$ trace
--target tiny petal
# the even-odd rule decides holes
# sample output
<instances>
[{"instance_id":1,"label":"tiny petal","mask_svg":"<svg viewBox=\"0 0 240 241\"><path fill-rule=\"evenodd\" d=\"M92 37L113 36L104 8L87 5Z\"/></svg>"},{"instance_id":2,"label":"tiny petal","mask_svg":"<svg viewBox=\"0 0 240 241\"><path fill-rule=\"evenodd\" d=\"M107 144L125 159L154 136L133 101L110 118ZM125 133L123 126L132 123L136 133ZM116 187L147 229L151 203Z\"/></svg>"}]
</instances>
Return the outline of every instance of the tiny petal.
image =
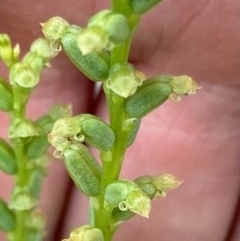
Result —
<instances>
[{"instance_id":1,"label":"tiny petal","mask_svg":"<svg viewBox=\"0 0 240 241\"><path fill-rule=\"evenodd\" d=\"M45 37L50 40L57 40L61 39L65 32L67 31L69 24L66 20L58 16L55 16L51 18L44 23L41 23L42 29L42 31Z\"/></svg>"},{"instance_id":2,"label":"tiny petal","mask_svg":"<svg viewBox=\"0 0 240 241\"><path fill-rule=\"evenodd\" d=\"M181 184L183 181L178 180L174 175L165 173L167 174L158 175L160 176L153 177L153 179L152 183L154 187L158 190L158 195L161 196L165 196L165 192L176 188L181 185Z\"/></svg>"},{"instance_id":3,"label":"tiny petal","mask_svg":"<svg viewBox=\"0 0 240 241\"><path fill-rule=\"evenodd\" d=\"M81 129L79 119L76 117L65 117L60 119L59 119L55 122L52 130L51 133L52 136L69 137L71 137L75 136L80 133Z\"/></svg>"},{"instance_id":4,"label":"tiny petal","mask_svg":"<svg viewBox=\"0 0 240 241\"><path fill-rule=\"evenodd\" d=\"M176 76L172 77L170 84L171 84L173 90L173 94L174 93L178 95L190 95L195 94L198 89L201 89L201 87L190 77L186 75L181 75L183 76Z\"/></svg>"},{"instance_id":5,"label":"tiny petal","mask_svg":"<svg viewBox=\"0 0 240 241\"><path fill-rule=\"evenodd\" d=\"M134 190L128 194L126 201L126 206L133 212L141 216L148 218L151 208L151 201L149 197L140 189L136 189Z\"/></svg>"}]
</instances>

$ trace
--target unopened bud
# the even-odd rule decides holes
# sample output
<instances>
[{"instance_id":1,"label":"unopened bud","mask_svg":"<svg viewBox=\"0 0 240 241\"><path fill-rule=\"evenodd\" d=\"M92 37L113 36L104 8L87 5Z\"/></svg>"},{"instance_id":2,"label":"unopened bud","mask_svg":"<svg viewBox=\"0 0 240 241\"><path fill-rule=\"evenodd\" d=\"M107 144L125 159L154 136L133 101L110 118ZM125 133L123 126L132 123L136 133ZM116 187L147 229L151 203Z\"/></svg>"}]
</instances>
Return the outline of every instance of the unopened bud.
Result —
<instances>
[{"instance_id":1,"label":"unopened bud","mask_svg":"<svg viewBox=\"0 0 240 241\"><path fill-rule=\"evenodd\" d=\"M151 207L151 201L149 197L142 190L137 184L131 181L125 180L119 180L107 186L105 193L105 205L111 208L115 208L118 207L120 211L130 211L144 217L148 217Z\"/></svg>"},{"instance_id":2,"label":"unopened bud","mask_svg":"<svg viewBox=\"0 0 240 241\"><path fill-rule=\"evenodd\" d=\"M182 181L178 180L174 175L166 173L158 176L153 177L152 185L153 183L153 185L158 191L157 195L159 196L163 196L164 197L166 195L166 191L168 191L176 188L181 185Z\"/></svg>"},{"instance_id":3,"label":"unopened bud","mask_svg":"<svg viewBox=\"0 0 240 241\"><path fill-rule=\"evenodd\" d=\"M14 64L10 71L10 80L12 84L16 84L15 83L24 88L32 88L36 86L39 83L40 79L39 73L29 64L27 63L17 63L15 64Z\"/></svg>"},{"instance_id":4,"label":"unopened bud","mask_svg":"<svg viewBox=\"0 0 240 241\"><path fill-rule=\"evenodd\" d=\"M32 195L28 192L29 191L18 189L20 188L15 188L11 196L11 198L9 204L9 208L15 210L30 210L36 206L38 202L38 200Z\"/></svg>"},{"instance_id":5,"label":"unopened bud","mask_svg":"<svg viewBox=\"0 0 240 241\"><path fill-rule=\"evenodd\" d=\"M16 45L13 51L12 47L11 40L9 36L6 34L0 34L0 57L7 66L10 67L14 64L15 60L18 58L20 50L19 45Z\"/></svg>"},{"instance_id":6,"label":"unopened bud","mask_svg":"<svg viewBox=\"0 0 240 241\"><path fill-rule=\"evenodd\" d=\"M45 60L49 60L56 56L57 54L57 52L52 49L54 48L52 48L49 40L43 38L39 38L33 42L30 49L32 53L33 52L36 52L38 56L39 56Z\"/></svg>"},{"instance_id":7,"label":"unopened bud","mask_svg":"<svg viewBox=\"0 0 240 241\"><path fill-rule=\"evenodd\" d=\"M142 84L142 80L137 74L137 73L132 65L128 64L116 64L111 68L109 73L109 77L106 82L106 86L118 95L122 97L126 98L134 94L139 86Z\"/></svg>"},{"instance_id":8,"label":"unopened bud","mask_svg":"<svg viewBox=\"0 0 240 241\"><path fill-rule=\"evenodd\" d=\"M51 144L57 149L55 150L63 151L67 149L70 145L76 142L83 142L84 140L84 136L83 134L82 136L80 123L78 117L65 117L58 119L54 124L52 130L48 135L48 139ZM56 158L58 155L59 154L57 151L57 156L55 155Z\"/></svg>"},{"instance_id":9,"label":"unopened bud","mask_svg":"<svg viewBox=\"0 0 240 241\"><path fill-rule=\"evenodd\" d=\"M174 189L181 185L182 181L178 180L175 176L171 174L166 173L164 174L163 174L155 176L143 176L136 179L135 181L141 188L151 199L155 197L156 196L162 197L166 196L166 192L170 190Z\"/></svg>"},{"instance_id":10,"label":"unopened bud","mask_svg":"<svg viewBox=\"0 0 240 241\"><path fill-rule=\"evenodd\" d=\"M85 225L83 226L75 229L70 233L70 237L66 239L62 240L65 241L104 241L104 237L102 231L99 229L89 225Z\"/></svg>"},{"instance_id":11,"label":"unopened bud","mask_svg":"<svg viewBox=\"0 0 240 241\"><path fill-rule=\"evenodd\" d=\"M192 95L196 93L197 91L198 90L202 88L190 77L186 75L182 75L180 76L175 76L171 78L170 84L172 88L173 92L170 96L170 100L171 99L175 101L179 101L181 96L184 95Z\"/></svg>"},{"instance_id":12,"label":"unopened bud","mask_svg":"<svg viewBox=\"0 0 240 241\"><path fill-rule=\"evenodd\" d=\"M88 26L99 26L103 28L108 34L109 38L109 40L115 44L121 43L123 41L129 36L129 29L128 22L127 18L123 15L118 13L114 13L109 10L103 10L97 14L92 17L89 21Z\"/></svg>"},{"instance_id":13,"label":"unopened bud","mask_svg":"<svg viewBox=\"0 0 240 241\"><path fill-rule=\"evenodd\" d=\"M36 52L29 52L24 56L23 61L23 63L27 65L31 66L31 67L36 73L40 73L43 69L44 67L44 63L45 65L43 58L39 56Z\"/></svg>"},{"instance_id":14,"label":"unopened bud","mask_svg":"<svg viewBox=\"0 0 240 241\"><path fill-rule=\"evenodd\" d=\"M41 134L42 134L42 130L33 122L30 120L18 120L14 122L12 126L10 126L9 131L9 136L11 139L14 138L24 138L37 136Z\"/></svg>"},{"instance_id":15,"label":"unopened bud","mask_svg":"<svg viewBox=\"0 0 240 241\"><path fill-rule=\"evenodd\" d=\"M43 23L41 23L42 29L42 31L45 37L50 40L60 40L66 31L67 31L69 24L66 20L58 16L55 16L47 20L47 22Z\"/></svg>"}]
</instances>

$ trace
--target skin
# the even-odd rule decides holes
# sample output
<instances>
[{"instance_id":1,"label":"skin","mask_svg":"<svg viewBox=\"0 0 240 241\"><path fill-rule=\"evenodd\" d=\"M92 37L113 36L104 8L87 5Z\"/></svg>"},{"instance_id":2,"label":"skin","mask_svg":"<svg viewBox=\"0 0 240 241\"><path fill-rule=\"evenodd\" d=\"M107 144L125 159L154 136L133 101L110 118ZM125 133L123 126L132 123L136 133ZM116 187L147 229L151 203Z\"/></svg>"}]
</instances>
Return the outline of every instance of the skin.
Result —
<instances>
[{"instance_id":1,"label":"skin","mask_svg":"<svg viewBox=\"0 0 240 241\"><path fill-rule=\"evenodd\" d=\"M154 199L149 221L140 217L136 217L122 225L116 235L115 241L135 239L139 241L149 240L154 241L192 240L197 241L236 241L240 239L239 203L240 166L239 157L240 128L240 110L239 106L240 94L240 61L240 30L239 19L240 5L238 0L221 1L213 0L195 1L190 5L188 0L176 1L167 0L144 16L135 37L130 59L136 67L150 77L160 73L177 75L186 74L192 76L202 88L195 96L185 97L177 104L170 101L144 118L138 137L127 153L121 177L133 179L144 174L172 173L184 181L181 187L170 193L163 199ZM109 1L67 1L59 0L58 4L45 0L37 2L27 1L15 1L13 5L11 0L1 2L0 14L1 18L1 32L7 32L12 38L14 43L19 42L24 53L32 41L41 34L39 23L55 15L60 15L72 23L84 25L91 14L109 5ZM44 113L54 103L73 104L75 113L93 111L99 115L106 116L104 100L101 96L97 104L92 101L92 84L73 68L63 54L52 62L52 68L45 71L40 86L34 93L27 113L32 119ZM49 167L49 175L44 183L41 198L41 206L48 220L46 241L57 240L68 236L70 230L86 222L86 200L72 186L60 161L53 161ZM7 199L12 186L12 180L0 172L1 185L0 195ZM6 136L7 116L0 112L0 136ZM0 65L2 75L6 74L4 67ZM1 233L0 240L5 240Z\"/></svg>"}]
</instances>

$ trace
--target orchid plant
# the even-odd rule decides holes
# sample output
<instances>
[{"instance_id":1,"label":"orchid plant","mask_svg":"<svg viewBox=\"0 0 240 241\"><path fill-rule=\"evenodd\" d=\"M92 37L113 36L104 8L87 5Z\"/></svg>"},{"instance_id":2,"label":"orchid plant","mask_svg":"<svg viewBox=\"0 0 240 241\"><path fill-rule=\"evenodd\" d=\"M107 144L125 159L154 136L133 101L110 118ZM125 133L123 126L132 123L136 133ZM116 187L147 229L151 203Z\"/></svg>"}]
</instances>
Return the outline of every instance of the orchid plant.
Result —
<instances>
[{"instance_id":1,"label":"orchid plant","mask_svg":"<svg viewBox=\"0 0 240 241\"><path fill-rule=\"evenodd\" d=\"M53 157L62 160L69 174L79 191L89 198L89 220L86 225L75 228L64 241L112 241L115 232L121 223L137 215L148 217L151 207L151 199L158 197L164 197L166 192L179 186L182 181L178 180L174 175L167 173L156 175L147 174L132 180L121 179L120 172L126 151L133 143L138 132L142 118L169 99L178 102L182 96L195 94L200 87L191 77L184 75L179 76L161 75L148 77L129 62L129 52L133 35L143 15L161 1L157 0L112 0L111 8L100 11L91 17L86 26L73 25L61 17L55 16L41 24L43 36L33 42L28 53L21 59L19 45L12 46L10 37L6 34L0 34L0 57L9 70L9 79L0 78L0 109L9 115L11 122L8 132L10 141L0 138L0 169L13 177L15 184L9 202L0 198L0 229L6 232L8 241L43 241L45 221L38 207L39 196L42 180L47 171L48 163L50 159L48 151L49 143L54 147ZM32 93L39 83L41 74L46 67L50 67L50 63L61 51L65 52L71 62L92 81L102 87L105 95L109 117L109 122L91 114L83 113L73 116L69 106L55 106L47 113L34 121L26 117L26 107ZM98 156L92 153L93 149L98 152Z\"/></svg>"}]
</instances>

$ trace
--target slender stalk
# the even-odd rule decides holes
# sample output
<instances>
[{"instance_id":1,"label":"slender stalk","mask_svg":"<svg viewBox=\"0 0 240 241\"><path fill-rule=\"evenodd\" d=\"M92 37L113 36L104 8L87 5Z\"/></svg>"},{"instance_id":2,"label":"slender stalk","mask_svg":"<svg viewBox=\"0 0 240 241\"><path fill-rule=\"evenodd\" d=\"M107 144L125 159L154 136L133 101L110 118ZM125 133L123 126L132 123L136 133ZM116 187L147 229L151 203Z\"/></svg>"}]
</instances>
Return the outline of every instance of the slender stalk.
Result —
<instances>
[{"instance_id":1,"label":"slender stalk","mask_svg":"<svg viewBox=\"0 0 240 241\"><path fill-rule=\"evenodd\" d=\"M12 145L15 152L15 156L17 161L18 167L18 171L15 177L16 185L15 183L15 188L22 188L26 185L28 177L28 171L26 167L27 166L26 159L24 151L24 144L22 140L20 139L16 139L18 140L11 140ZM27 97L23 98L23 97L19 88L14 86L13 89L14 96L13 111L11 114L11 124L14 125L14 121L23 119L25 115L25 111L27 99ZM27 211L15 210L16 218L16 228L13 233L9 236L11 240L18 241L25 239L25 226L27 214Z\"/></svg>"},{"instance_id":2,"label":"slender stalk","mask_svg":"<svg viewBox=\"0 0 240 241\"><path fill-rule=\"evenodd\" d=\"M15 176L15 189L24 189L28 185L30 173L28 167L27 169L28 158L26 154L25 149L26 141L22 138L14 138L10 140L14 151L18 166L18 171ZM10 114L11 124L13 127L16 121L21 121L25 119L25 112L27 103L30 96L30 92L22 90L19 86L13 86L13 94L14 98L13 109L12 113ZM29 216L31 210L15 210L16 218L16 229L9 236L9 241L21 241L27 239L27 234L26 223Z\"/></svg>"},{"instance_id":3,"label":"slender stalk","mask_svg":"<svg viewBox=\"0 0 240 241\"><path fill-rule=\"evenodd\" d=\"M113 149L106 153L101 153L103 173L102 172L101 193L98 197L96 197L92 203L93 223L94 225L102 230L104 234L105 241L111 241L114 233L116 228L111 227L112 222L111 218L111 214L112 210L108 210L104 205L104 193L107 186L114 181L118 180L122 165L123 160L127 149L128 133L124 133L123 129L125 118L124 107L124 103L125 99L119 96L114 93L106 88L104 88L109 113L110 125L115 134L115 143ZM117 63L125 63L128 61L130 45L131 45L132 37L139 20L138 16L132 14L129 4L129 0L112 0L112 10L115 12L124 14L127 18L129 23L130 31L129 37L119 46L115 47L111 52L111 66Z\"/></svg>"}]
</instances>

